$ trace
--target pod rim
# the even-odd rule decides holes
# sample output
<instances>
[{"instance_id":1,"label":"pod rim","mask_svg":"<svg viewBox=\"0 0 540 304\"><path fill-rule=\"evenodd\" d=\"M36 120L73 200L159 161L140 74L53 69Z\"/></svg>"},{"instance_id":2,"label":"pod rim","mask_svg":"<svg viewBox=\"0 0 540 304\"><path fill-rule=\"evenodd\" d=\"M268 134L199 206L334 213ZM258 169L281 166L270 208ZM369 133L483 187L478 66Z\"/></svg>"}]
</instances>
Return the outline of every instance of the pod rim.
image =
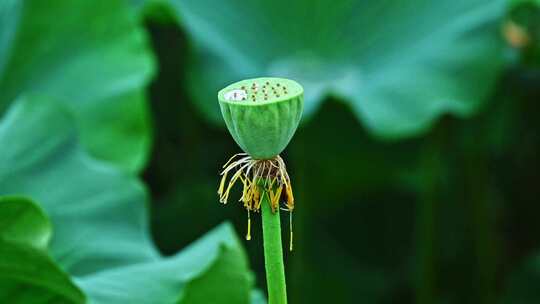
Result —
<instances>
[{"instance_id":1,"label":"pod rim","mask_svg":"<svg viewBox=\"0 0 540 304\"><path fill-rule=\"evenodd\" d=\"M285 78L273 77L258 77L256 78L252 78L239 81L230 84L218 92L218 100L220 103L224 103L232 105L245 106L249 106L253 107L277 103L294 99L299 97L303 95L304 91L303 87L299 83L294 80L289 79ZM294 95L282 95L269 101L259 100L255 102L251 100L227 100L224 95L226 93L236 88L242 84L252 82L263 82L265 81L280 81L285 82L289 85L294 86Z\"/></svg>"}]
</instances>

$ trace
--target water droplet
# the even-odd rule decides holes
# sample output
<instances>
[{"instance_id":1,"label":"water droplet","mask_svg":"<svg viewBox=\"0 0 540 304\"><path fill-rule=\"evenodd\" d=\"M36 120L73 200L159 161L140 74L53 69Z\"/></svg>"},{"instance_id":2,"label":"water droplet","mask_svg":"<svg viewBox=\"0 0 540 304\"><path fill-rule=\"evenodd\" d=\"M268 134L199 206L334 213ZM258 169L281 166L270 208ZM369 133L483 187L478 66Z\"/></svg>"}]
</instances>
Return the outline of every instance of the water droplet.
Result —
<instances>
[{"instance_id":1,"label":"water droplet","mask_svg":"<svg viewBox=\"0 0 540 304\"><path fill-rule=\"evenodd\" d=\"M243 90L241 90L235 89L237 90L232 90L228 92L227 91L224 95L225 100L227 100L232 101L230 100L236 101L243 100L241 99L247 97L247 92Z\"/></svg>"}]
</instances>

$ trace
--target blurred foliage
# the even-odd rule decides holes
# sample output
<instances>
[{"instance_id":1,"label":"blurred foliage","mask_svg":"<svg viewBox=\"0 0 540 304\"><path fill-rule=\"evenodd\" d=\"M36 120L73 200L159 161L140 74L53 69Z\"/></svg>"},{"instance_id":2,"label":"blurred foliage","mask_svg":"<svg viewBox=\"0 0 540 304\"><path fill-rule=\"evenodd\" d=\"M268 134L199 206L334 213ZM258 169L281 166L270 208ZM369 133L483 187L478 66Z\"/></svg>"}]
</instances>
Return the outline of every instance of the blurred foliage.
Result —
<instances>
[{"instance_id":1,"label":"blurred foliage","mask_svg":"<svg viewBox=\"0 0 540 304\"><path fill-rule=\"evenodd\" d=\"M509 11L506 22L505 35L510 44L521 51L519 53L520 60L527 64L536 68L540 68L540 1L536 0L510 0Z\"/></svg>"},{"instance_id":2,"label":"blurred foliage","mask_svg":"<svg viewBox=\"0 0 540 304\"><path fill-rule=\"evenodd\" d=\"M51 251L68 272L80 275L142 261L155 259L156 253L150 245L150 240L145 229L147 225L145 217L145 193L143 187L135 178L124 175L113 168L109 168L89 157L78 144L70 115L65 108L43 97L30 97L19 100L4 117L0 130L0 142L6 143L0 153L1 167L0 194L25 194L40 203L52 221L55 228ZM77 230L72 229L74 224L78 226ZM72 252L73 248L77 248L77 252ZM42 127L46 122L47 128Z\"/></svg>"},{"instance_id":3,"label":"blurred foliage","mask_svg":"<svg viewBox=\"0 0 540 304\"><path fill-rule=\"evenodd\" d=\"M440 107L431 117L419 115L397 95L391 102L404 106L392 109L405 116L391 120L403 135L410 135L421 129L423 118L429 121L442 114L442 118L427 134L396 142L379 141L371 136L374 130L365 122L360 126L350 97L342 94L322 94L332 96L314 112L297 134L285 153L297 194L298 207L295 213L295 251L287 256L288 288L293 303L493 303L522 297L536 288L537 280L529 282L521 278L517 266L540 245L532 233L520 229L535 229L536 168L539 145L537 120L540 81L533 66L523 61L507 61L505 71L498 68L511 52L519 57L522 51L502 47L503 12L501 2L486 2L467 17L484 19L486 27L462 34L470 39L457 40L451 49L459 49L462 42L479 43L478 37L485 37L487 52L480 51L470 56L486 69L481 69L488 77L479 76L470 61L459 61L461 53L443 53L453 59L448 67L457 69L447 79L464 92L459 99L445 100L451 108ZM150 90L156 130L153 158L145 174L156 201L153 219L154 235L163 252L173 252L215 223L232 216L237 227L245 227L245 215L232 206L216 211L214 194L218 169L223 160L239 150L225 130L202 121L208 117L219 117L213 106L212 88L251 74L238 72L251 64L254 56L272 56L264 64L280 57L287 49L257 53L267 46L278 47L275 41L295 34L297 23L306 22L318 29L322 17L287 19L293 23L275 25L268 22L277 10L254 10L252 6L265 5L258 2L240 7L214 4L221 9L208 9L207 2L191 3L176 1L175 8L185 32L171 24L148 19L159 64L159 73ZM264 287L264 274L259 241L261 231L254 231L254 241L246 243L254 267ZM410 66L396 64L395 69L403 69L395 90L410 90L419 73L408 75ZM439 86L420 85L427 93L414 95L420 111L433 101L427 94L442 96ZM465 121L443 113L464 114L457 107L468 107L468 113L481 112ZM319 66L313 71L304 71L293 79L328 73L326 66ZM409 114L416 131L399 128ZM255 67L254 73L273 73L263 67ZM407 17L424 21L416 10ZM455 20L448 14L432 21ZM306 34L304 39L316 41L320 36ZM513 168L517 163L531 164L527 167ZM436 5L441 15L448 12ZM464 8L473 2L459 2ZM514 292L513 285L524 286ZM519 189L512 183L521 180ZM527 191L518 195L511 190ZM295 65L283 65L292 71ZM519 283L508 282L514 276ZM308 80L306 90L313 88ZM178 214L185 215L178 223ZM173 236L169 231L181 231Z\"/></svg>"},{"instance_id":4,"label":"blurred foliage","mask_svg":"<svg viewBox=\"0 0 540 304\"><path fill-rule=\"evenodd\" d=\"M235 303L248 303L252 282L245 254L229 225L223 225L208 233L205 237L173 257L162 258L149 240L144 188L136 178L89 157L77 142L74 122L66 107L42 97L29 97L16 101L0 123L0 142L4 148L0 152L0 193L4 195L23 194L36 200L51 219L55 234L47 251L55 261L48 259L43 247L51 233L48 221L35 206L11 206L2 200L0 214L3 239L16 243L2 245L2 262L8 278L0 281L0 295L11 301L27 303L26 293L18 295L17 291L29 284L45 303L84 303L84 296L74 285L78 286L91 303L125 303L138 301L149 303L158 298L163 303L226 303L215 299L235 299ZM219 280L234 282L236 288L217 288L211 283ZM40 252L19 246L20 242L40 246ZM58 267L72 276L71 281ZM28 229L22 230L23 225L29 225ZM65 298L61 301L56 294Z\"/></svg>"},{"instance_id":5,"label":"blurred foliage","mask_svg":"<svg viewBox=\"0 0 540 304\"><path fill-rule=\"evenodd\" d=\"M52 232L52 228L48 219L41 209L36 204L29 200L21 197L2 197L0 205L0 228L2 228L0 238L0 301L7 303L14 301L18 303L84 303L84 296L81 292L44 252ZM24 287L24 292L19 291Z\"/></svg>"},{"instance_id":6,"label":"blurred foliage","mask_svg":"<svg viewBox=\"0 0 540 304\"><path fill-rule=\"evenodd\" d=\"M135 21L127 6L120 1L74 1L68 0L56 1L54 5L43 1L4 0L0 4L0 110L4 110L18 96L34 92L47 95L63 102L73 111L83 142L93 155L116 163L130 171L137 172L144 166L149 149L151 133L144 90L146 84L154 72L154 60L147 43L146 33Z\"/></svg>"},{"instance_id":7,"label":"blurred foliage","mask_svg":"<svg viewBox=\"0 0 540 304\"><path fill-rule=\"evenodd\" d=\"M215 93L220 87L243 77L273 75L295 78L305 85L307 101L306 119L285 154L298 202L294 215L295 251L286 255L290 303L539 303L540 224L538 218L540 129L539 0L399 1L186 1L182 0L72 1L3 0L0 9L0 159L0 303L265 303L265 295L251 286L265 287L259 218L253 217L253 241L245 242L250 262L229 223L215 227L228 218L240 232L246 228L246 214L234 206L219 206L215 194L221 163L239 150L220 122ZM151 218L146 211L148 196L152 199ZM150 238L148 217L151 221L152 234L160 254ZM137 176L141 171L151 195ZM256 270L256 281L247 265Z\"/></svg>"},{"instance_id":8,"label":"blurred foliage","mask_svg":"<svg viewBox=\"0 0 540 304\"><path fill-rule=\"evenodd\" d=\"M5 240L10 241L15 241L30 244L38 248L46 248L49 241L52 235L52 229L50 221L41 209L32 202L24 198L10 197L1 197L0 214L0 237Z\"/></svg>"},{"instance_id":9,"label":"blurred foliage","mask_svg":"<svg viewBox=\"0 0 540 304\"><path fill-rule=\"evenodd\" d=\"M207 0L195 1L171 0L179 21L193 40L194 57L187 67L188 91L202 112L214 120L222 121L215 100L215 92L233 80L264 75L283 76L298 80L305 88L306 96L305 117L309 118L327 96L338 97L351 104L352 109L369 131L381 136L393 138L416 134L426 130L438 116L447 112L466 117L475 112L488 95L502 65L501 45L498 33L500 19L503 14L504 2L499 0L451 0L434 3L421 0L398 3L391 1L333 1L329 0L309 1L226 1Z\"/></svg>"}]
</instances>

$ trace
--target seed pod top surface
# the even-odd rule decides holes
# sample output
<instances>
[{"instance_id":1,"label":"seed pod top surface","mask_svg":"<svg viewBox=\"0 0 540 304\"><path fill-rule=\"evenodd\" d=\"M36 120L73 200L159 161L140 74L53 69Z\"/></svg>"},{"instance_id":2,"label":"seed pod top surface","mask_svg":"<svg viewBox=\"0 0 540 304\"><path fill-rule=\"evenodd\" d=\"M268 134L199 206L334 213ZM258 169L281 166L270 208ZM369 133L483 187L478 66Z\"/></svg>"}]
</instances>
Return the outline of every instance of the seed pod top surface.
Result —
<instances>
[{"instance_id":1,"label":"seed pod top surface","mask_svg":"<svg viewBox=\"0 0 540 304\"><path fill-rule=\"evenodd\" d=\"M301 85L290 79L264 77L244 80L234 83L219 91L218 98L224 120L232 136L239 146L254 159L271 159L283 151L294 134L299 123L303 109L303 89Z\"/></svg>"}]
</instances>

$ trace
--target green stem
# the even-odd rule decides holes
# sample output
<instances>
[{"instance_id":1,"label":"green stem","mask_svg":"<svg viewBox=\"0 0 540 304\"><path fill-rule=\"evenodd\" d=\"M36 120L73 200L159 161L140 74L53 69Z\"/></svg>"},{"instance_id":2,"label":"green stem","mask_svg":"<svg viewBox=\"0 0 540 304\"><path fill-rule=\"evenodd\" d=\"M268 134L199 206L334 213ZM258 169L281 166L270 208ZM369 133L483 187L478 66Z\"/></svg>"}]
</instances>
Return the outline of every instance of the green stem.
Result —
<instances>
[{"instance_id":1,"label":"green stem","mask_svg":"<svg viewBox=\"0 0 540 304\"><path fill-rule=\"evenodd\" d=\"M267 284L269 300L269 304L286 304L287 300L285 276L283 258L279 209L274 213L271 208L268 194L265 191L262 196L261 208L262 210L262 218L264 245L265 264Z\"/></svg>"}]
</instances>

